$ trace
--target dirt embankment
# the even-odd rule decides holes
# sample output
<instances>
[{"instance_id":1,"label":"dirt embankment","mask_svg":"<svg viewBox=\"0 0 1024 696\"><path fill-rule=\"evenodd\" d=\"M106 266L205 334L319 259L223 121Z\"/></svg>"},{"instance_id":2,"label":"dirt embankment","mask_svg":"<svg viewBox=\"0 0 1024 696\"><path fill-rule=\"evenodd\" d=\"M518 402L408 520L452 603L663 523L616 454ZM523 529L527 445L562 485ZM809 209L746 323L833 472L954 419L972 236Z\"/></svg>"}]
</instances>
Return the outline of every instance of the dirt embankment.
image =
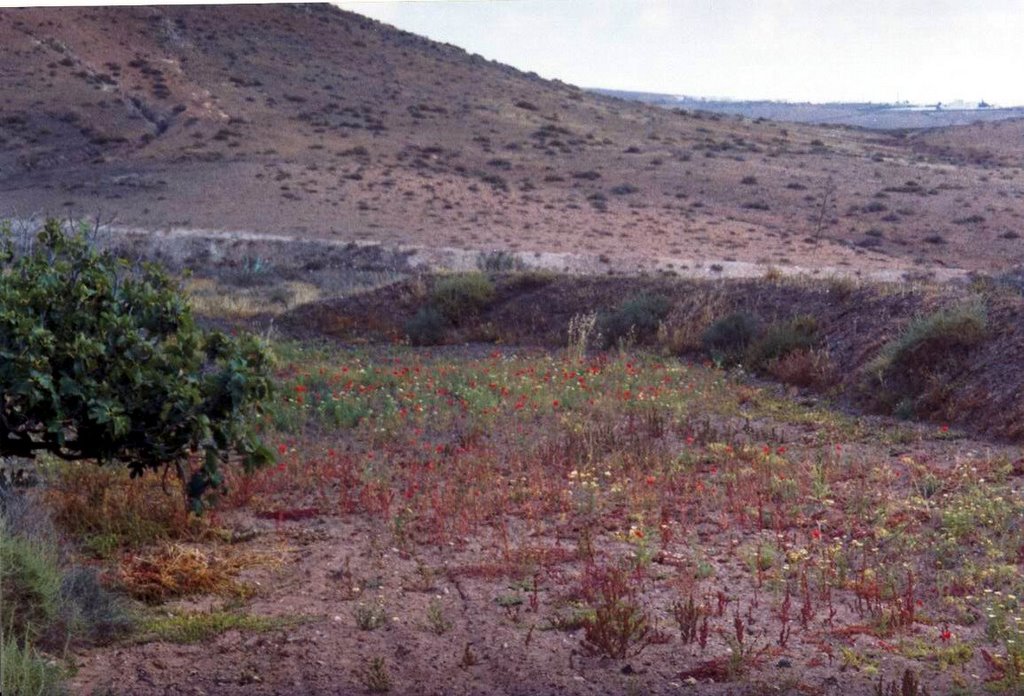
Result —
<instances>
[{"instance_id":1,"label":"dirt embankment","mask_svg":"<svg viewBox=\"0 0 1024 696\"><path fill-rule=\"evenodd\" d=\"M624 300L644 294L663 296L671 305L655 340L658 348L680 355L701 356L700 335L714 322L733 313L746 313L764 327L800 316L814 316L832 379L822 389L860 408L875 409L875 392L883 387L868 377L868 367L888 343L900 337L915 319L970 302L982 302L987 325L982 340L950 358L945 354L929 375L927 407L915 415L999 439L1024 440L1024 295L1010 287L925 286L858 284L846 280L760 279L707 281L658 278L576 277L530 272L496 277L494 297L482 311L446 331L445 342L490 341L519 345L566 346L568 322L576 315L613 311ZM306 339L319 337L352 342L405 340L404 324L428 303L435 277L427 276L407 280L368 293L301 306L284 317L281 325L288 334Z\"/></svg>"}]
</instances>

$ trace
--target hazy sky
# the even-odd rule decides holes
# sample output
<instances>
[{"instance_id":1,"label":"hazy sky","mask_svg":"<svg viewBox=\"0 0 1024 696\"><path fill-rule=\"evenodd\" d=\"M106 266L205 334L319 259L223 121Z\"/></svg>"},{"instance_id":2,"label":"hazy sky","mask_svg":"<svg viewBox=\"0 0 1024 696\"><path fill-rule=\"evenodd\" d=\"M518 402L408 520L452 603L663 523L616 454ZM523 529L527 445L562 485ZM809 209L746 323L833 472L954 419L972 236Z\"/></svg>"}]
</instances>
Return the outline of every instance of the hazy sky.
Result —
<instances>
[{"instance_id":1,"label":"hazy sky","mask_svg":"<svg viewBox=\"0 0 1024 696\"><path fill-rule=\"evenodd\" d=\"M583 86L749 99L769 98L803 101L894 101L898 98L919 103L984 100L1004 106L1024 104L1024 0L344 0L339 6L531 72Z\"/></svg>"}]
</instances>

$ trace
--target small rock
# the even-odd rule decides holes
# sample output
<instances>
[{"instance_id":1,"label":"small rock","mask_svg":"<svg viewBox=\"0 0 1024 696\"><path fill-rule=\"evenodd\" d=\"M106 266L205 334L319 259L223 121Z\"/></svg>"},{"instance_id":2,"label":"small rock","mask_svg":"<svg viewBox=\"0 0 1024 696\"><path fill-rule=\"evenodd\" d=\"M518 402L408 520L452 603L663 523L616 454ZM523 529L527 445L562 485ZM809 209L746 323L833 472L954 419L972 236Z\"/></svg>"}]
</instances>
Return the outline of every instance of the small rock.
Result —
<instances>
[{"instance_id":1,"label":"small rock","mask_svg":"<svg viewBox=\"0 0 1024 696\"><path fill-rule=\"evenodd\" d=\"M634 670L631 665L627 663L626 665L622 667L621 672L623 674L629 675L634 673Z\"/></svg>"},{"instance_id":2,"label":"small rock","mask_svg":"<svg viewBox=\"0 0 1024 696\"><path fill-rule=\"evenodd\" d=\"M780 668L789 668L793 666L790 660L783 658L778 661L776 666Z\"/></svg>"}]
</instances>

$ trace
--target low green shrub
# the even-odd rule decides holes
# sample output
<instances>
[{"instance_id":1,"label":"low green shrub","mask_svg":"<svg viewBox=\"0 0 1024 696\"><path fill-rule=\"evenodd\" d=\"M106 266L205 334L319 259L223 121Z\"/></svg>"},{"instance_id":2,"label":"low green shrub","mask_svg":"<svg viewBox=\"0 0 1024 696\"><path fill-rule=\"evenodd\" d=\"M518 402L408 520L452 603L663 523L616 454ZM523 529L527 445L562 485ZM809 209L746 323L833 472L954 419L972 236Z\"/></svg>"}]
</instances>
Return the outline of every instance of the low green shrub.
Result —
<instances>
[{"instance_id":1,"label":"low green shrub","mask_svg":"<svg viewBox=\"0 0 1024 696\"><path fill-rule=\"evenodd\" d=\"M8 490L0 494L0 620L0 632L23 645L30 643L48 649L63 648L71 642L91 644L104 643L131 630L134 621L124 601L101 584L99 572L94 568L66 564L56 531L38 497L29 498L17 491Z\"/></svg>"},{"instance_id":2,"label":"low green shrub","mask_svg":"<svg viewBox=\"0 0 1024 696\"><path fill-rule=\"evenodd\" d=\"M0 692L14 696L55 696L67 693L63 680L63 671L41 655L29 644L22 644L12 636L7 636L3 639L2 650L0 654Z\"/></svg>"},{"instance_id":3,"label":"low green shrub","mask_svg":"<svg viewBox=\"0 0 1024 696\"><path fill-rule=\"evenodd\" d=\"M598 330L603 339L605 347L611 347L630 337L641 343L647 342L656 335L660 324L671 308L668 299L657 295L641 294L627 299L612 312L602 314L598 321Z\"/></svg>"},{"instance_id":4,"label":"low green shrub","mask_svg":"<svg viewBox=\"0 0 1024 696\"><path fill-rule=\"evenodd\" d=\"M33 642L47 632L56 619L60 608L60 595L62 578L56 548L44 541L31 539L12 533L8 530L6 521L0 518L0 586L3 600L0 604L0 622L7 637L24 643Z\"/></svg>"},{"instance_id":5,"label":"low green shrub","mask_svg":"<svg viewBox=\"0 0 1024 696\"><path fill-rule=\"evenodd\" d=\"M795 351L812 349L820 343L820 337L817 322L812 316L801 316L787 321L774 324L768 327L763 334L752 342L747 350L746 363L751 369L762 372L767 371L772 363Z\"/></svg>"},{"instance_id":6,"label":"low green shrub","mask_svg":"<svg viewBox=\"0 0 1024 696\"><path fill-rule=\"evenodd\" d=\"M871 392L876 405L890 412L898 411L904 415L921 415L940 406L948 390L949 379L961 369L971 349L983 341L987 330L987 313L982 301L972 301L954 307L942 309L912 321L901 335L884 346L877 357L866 366L865 371L868 378L866 386Z\"/></svg>"},{"instance_id":7,"label":"low green shrub","mask_svg":"<svg viewBox=\"0 0 1024 696\"><path fill-rule=\"evenodd\" d=\"M728 363L736 363L741 361L744 354L759 332L759 324L754 317L746 313L734 313L716 321L705 331L701 338L701 345L711 358L719 362Z\"/></svg>"},{"instance_id":8,"label":"low green shrub","mask_svg":"<svg viewBox=\"0 0 1024 696\"><path fill-rule=\"evenodd\" d=\"M405 323L404 330L412 345L419 346L437 345L443 340L448 323L443 314L431 306L421 308L410 320Z\"/></svg>"},{"instance_id":9,"label":"low green shrub","mask_svg":"<svg viewBox=\"0 0 1024 696\"><path fill-rule=\"evenodd\" d=\"M468 319L476 315L486 307L494 297L495 291L493 283L481 272L455 274L439 278L435 283L431 295L431 305L450 322L456 325L462 324Z\"/></svg>"}]
</instances>

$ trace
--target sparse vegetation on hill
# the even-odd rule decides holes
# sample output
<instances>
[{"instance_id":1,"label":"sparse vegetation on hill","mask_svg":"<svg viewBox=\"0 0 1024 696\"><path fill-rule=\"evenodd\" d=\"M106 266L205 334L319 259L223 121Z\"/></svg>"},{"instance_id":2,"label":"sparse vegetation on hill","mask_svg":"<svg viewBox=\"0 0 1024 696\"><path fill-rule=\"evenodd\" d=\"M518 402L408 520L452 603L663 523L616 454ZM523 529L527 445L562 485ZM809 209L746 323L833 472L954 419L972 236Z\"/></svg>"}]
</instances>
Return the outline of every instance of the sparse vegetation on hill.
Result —
<instances>
[{"instance_id":1,"label":"sparse vegetation on hill","mask_svg":"<svg viewBox=\"0 0 1024 696\"><path fill-rule=\"evenodd\" d=\"M735 261L849 269L1006 268L1024 263L1024 244L1004 234L1019 228L1020 121L917 132L876 132L664 109L590 93L481 59L325 5L124 7L0 9L0 90L5 106L0 122L0 175L7 215L37 210L110 215L136 229L201 228L474 250L490 272L546 252L671 259L675 266ZM232 196L209 196L214 187Z\"/></svg>"}]
</instances>

